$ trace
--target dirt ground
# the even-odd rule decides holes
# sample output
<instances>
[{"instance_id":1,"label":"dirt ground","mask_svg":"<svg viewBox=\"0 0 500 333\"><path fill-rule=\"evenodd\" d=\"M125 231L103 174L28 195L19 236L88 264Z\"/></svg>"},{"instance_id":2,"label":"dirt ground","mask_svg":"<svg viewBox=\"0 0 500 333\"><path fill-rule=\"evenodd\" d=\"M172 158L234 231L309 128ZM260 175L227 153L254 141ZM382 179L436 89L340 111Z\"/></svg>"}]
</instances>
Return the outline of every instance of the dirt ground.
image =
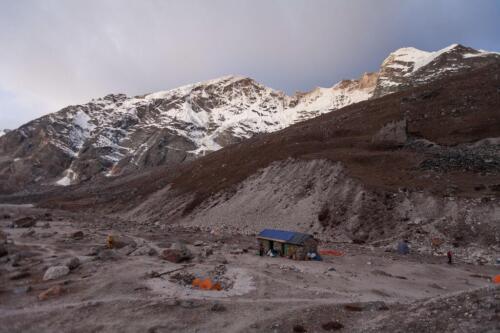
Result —
<instances>
[{"instance_id":1,"label":"dirt ground","mask_svg":"<svg viewBox=\"0 0 500 333\"><path fill-rule=\"evenodd\" d=\"M355 332L399 331L412 332L432 331L447 332L500 332L500 288L491 282L491 277L500 273L500 267L492 265L474 265L458 262L448 266L446 258L413 254L403 256L378 248L349 244L320 244L320 248L342 251L342 256L325 256L323 261L295 261L283 258L258 257L255 237L202 232L194 228L145 225L102 217L97 214L81 214L35 208L28 205L0 205L0 244L5 244L6 254L0 256L0 332L325 332L332 331ZM189 261L175 264L162 258L162 251L174 244L185 244L192 256ZM215 291L193 288L189 282L194 277L204 278L215 275L222 281L223 290ZM43 280L48 267L66 265L71 258L78 258L69 273L53 280ZM36 223L29 228L11 227L13 221L26 216L35 217ZM118 248L106 249L106 240L110 234Z\"/></svg>"}]
</instances>

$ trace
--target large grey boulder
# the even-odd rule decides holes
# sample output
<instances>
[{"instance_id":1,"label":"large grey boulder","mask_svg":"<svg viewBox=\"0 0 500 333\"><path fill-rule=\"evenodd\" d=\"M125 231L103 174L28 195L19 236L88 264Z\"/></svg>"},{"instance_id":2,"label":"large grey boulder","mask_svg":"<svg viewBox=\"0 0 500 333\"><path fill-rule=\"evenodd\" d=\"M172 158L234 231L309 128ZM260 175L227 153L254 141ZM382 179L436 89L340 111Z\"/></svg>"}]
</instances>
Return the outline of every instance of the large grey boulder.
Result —
<instances>
[{"instance_id":1,"label":"large grey boulder","mask_svg":"<svg viewBox=\"0 0 500 333\"><path fill-rule=\"evenodd\" d=\"M43 277L44 281L57 279L66 275L69 274L70 270L67 266L53 266L48 268Z\"/></svg>"}]
</instances>

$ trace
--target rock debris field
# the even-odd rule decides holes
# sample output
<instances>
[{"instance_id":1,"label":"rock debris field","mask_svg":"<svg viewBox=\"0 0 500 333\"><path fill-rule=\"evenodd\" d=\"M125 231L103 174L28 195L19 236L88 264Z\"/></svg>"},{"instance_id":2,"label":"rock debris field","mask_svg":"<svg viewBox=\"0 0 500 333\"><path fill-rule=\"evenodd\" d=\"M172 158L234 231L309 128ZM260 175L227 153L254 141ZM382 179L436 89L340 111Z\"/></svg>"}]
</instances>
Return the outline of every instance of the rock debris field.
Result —
<instances>
[{"instance_id":1,"label":"rock debris field","mask_svg":"<svg viewBox=\"0 0 500 333\"><path fill-rule=\"evenodd\" d=\"M500 267L492 264L478 265L460 262L448 265L445 257L414 254L402 256L383 248L341 243L321 243L320 248L337 250L342 256L324 256L324 261L295 261L284 258L258 257L255 237L199 231L195 228L144 226L92 215L34 208L29 205L1 205L0 210L0 332L331 332L421 332L428 331L451 332L497 332L500 328L500 285L492 283L492 277L499 273ZM195 279L212 282L210 290L193 285Z\"/></svg>"}]
</instances>

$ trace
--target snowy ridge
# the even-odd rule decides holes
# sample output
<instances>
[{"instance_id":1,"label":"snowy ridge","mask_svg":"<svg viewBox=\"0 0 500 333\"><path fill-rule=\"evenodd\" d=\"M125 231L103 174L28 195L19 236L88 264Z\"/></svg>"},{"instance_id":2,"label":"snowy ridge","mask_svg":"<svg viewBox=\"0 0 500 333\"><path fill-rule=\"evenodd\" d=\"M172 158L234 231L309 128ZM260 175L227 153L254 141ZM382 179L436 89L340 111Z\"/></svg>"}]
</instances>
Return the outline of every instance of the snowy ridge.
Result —
<instances>
[{"instance_id":1,"label":"snowy ridge","mask_svg":"<svg viewBox=\"0 0 500 333\"><path fill-rule=\"evenodd\" d=\"M376 88L374 93L374 97L379 97L399 90L403 88L420 84L424 84L442 76L454 73L484 65L491 61L498 61L500 57L498 53L481 50L477 50L457 44L453 44L440 50L432 52L423 51L412 47L401 48L391 53L382 63Z\"/></svg>"},{"instance_id":2,"label":"snowy ridge","mask_svg":"<svg viewBox=\"0 0 500 333\"><path fill-rule=\"evenodd\" d=\"M337 85L331 88L318 88L308 93L292 97L259 84L252 79L240 76L226 76L220 78L188 85L171 90L158 92L139 97L129 98L123 95L111 95L94 100L87 104L68 108L64 111L51 115L51 122L70 125L58 133L52 135L64 134L70 139L66 142L54 141L53 144L73 158L80 159L89 148L102 151L99 158L105 165L107 177L118 174L116 166L123 160L128 159L128 163L140 167L141 162L156 142L151 142L150 137L145 137L142 141L137 139L138 132L156 132L163 129L187 142L191 149L187 149L174 145L165 145L165 149L173 151L184 151L191 158L217 150L228 144L247 138L259 133L267 133L282 129L293 124L353 103L368 99L371 95L374 87L358 89L356 80L345 86ZM68 185L79 181L79 176L72 163L71 167L63 171L61 178L54 182L59 185Z\"/></svg>"},{"instance_id":3,"label":"snowy ridge","mask_svg":"<svg viewBox=\"0 0 500 333\"><path fill-rule=\"evenodd\" d=\"M436 58L444 53L448 52L456 48L459 44L453 44L449 46L440 50L433 52L428 52L424 51L411 47L401 48L390 54L389 57L384 60L382 67L386 66L398 69L402 69L405 71L404 75L408 76L415 72L420 68L425 66L431 62Z\"/></svg>"},{"instance_id":4,"label":"snowy ridge","mask_svg":"<svg viewBox=\"0 0 500 333\"><path fill-rule=\"evenodd\" d=\"M287 96L282 92L266 87L247 77L231 75L136 97L128 97L122 94L109 95L93 100L86 104L67 107L57 112L37 119L2 137L0 149L6 138L12 138L12 147L3 145L5 154L12 161L27 161L25 167L31 168L29 155L39 153L49 166L46 174L34 175L33 181L66 186L98 176L107 177L158 165L173 165L187 161L261 133L277 131L294 124L343 107L400 90L412 85L428 82L445 74L500 59L498 54L469 48L454 44L435 52L427 52L412 48L402 48L390 54L383 62L379 72L365 74L357 80L344 80L329 88L319 87L309 92ZM55 166L53 156L47 156L47 145L56 150L59 161ZM27 149L16 149L17 142L23 142ZM58 173L58 177L51 176L54 172Z\"/></svg>"}]
</instances>

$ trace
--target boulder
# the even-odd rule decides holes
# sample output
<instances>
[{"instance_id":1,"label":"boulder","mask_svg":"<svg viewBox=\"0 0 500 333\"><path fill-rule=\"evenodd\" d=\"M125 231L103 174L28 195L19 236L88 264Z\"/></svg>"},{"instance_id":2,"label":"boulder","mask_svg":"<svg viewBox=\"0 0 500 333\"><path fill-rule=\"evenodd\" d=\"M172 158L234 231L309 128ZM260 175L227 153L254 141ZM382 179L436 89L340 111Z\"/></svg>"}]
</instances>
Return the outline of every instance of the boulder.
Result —
<instances>
[{"instance_id":1,"label":"boulder","mask_svg":"<svg viewBox=\"0 0 500 333\"><path fill-rule=\"evenodd\" d=\"M162 252L161 257L165 260L175 263L179 263L183 261L182 259L182 255L181 251L174 249L164 249Z\"/></svg>"},{"instance_id":2,"label":"boulder","mask_svg":"<svg viewBox=\"0 0 500 333\"><path fill-rule=\"evenodd\" d=\"M48 268L43 277L44 282L45 281L50 280L57 279L66 275L69 274L70 270L67 266L53 266Z\"/></svg>"},{"instance_id":3,"label":"boulder","mask_svg":"<svg viewBox=\"0 0 500 333\"><path fill-rule=\"evenodd\" d=\"M164 249L162 252L161 257L166 260L177 263L190 260L193 257L191 252L189 250L184 243L178 242L174 242L169 249Z\"/></svg>"},{"instance_id":4,"label":"boulder","mask_svg":"<svg viewBox=\"0 0 500 333\"><path fill-rule=\"evenodd\" d=\"M16 220L12 222L12 227L15 228L29 228L35 226L36 222L36 219L28 216L29 217L24 217Z\"/></svg>"}]
</instances>

